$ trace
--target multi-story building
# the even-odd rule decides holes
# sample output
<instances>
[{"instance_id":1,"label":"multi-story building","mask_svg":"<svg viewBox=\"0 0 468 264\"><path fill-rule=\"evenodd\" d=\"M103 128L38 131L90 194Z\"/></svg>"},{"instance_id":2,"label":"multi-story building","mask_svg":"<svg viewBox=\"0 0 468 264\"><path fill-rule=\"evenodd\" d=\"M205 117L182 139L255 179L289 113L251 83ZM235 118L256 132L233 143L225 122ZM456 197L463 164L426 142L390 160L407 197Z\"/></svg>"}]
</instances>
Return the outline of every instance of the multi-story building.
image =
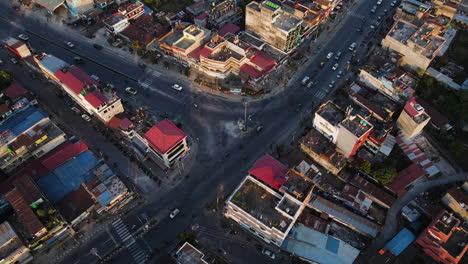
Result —
<instances>
[{"instance_id":1,"label":"multi-story building","mask_svg":"<svg viewBox=\"0 0 468 264\"><path fill-rule=\"evenodd\" d=\"M468 250L468 231L461 225L461 221L446 211L442 211L420 235L415 242L423 251L425 253L439 263L458 264Z\"/></svg>"},{"instance_id":2,"label":"multi-story building","mask_svg":"<svg viewBox=\"0 0 468 264\"><path fill-rule=\"evenodd\" d=\"M294 171L290 171L282 164L270 156L266 155L258 160L249 171L249 174L236 189L227 200L225 210L225 216L232 219L240 224L244 228L267 243L271 243L277 246L281 246L299 216L307 204L312 194L313 186L312 181L299 173Z\"/></svg>"},{"instance_id":3,"label":"multi-story building","mask_svg":"<svg viewBox=\"0 0 468 264\"><path fill-rule=\"evenodd\" d=\"M130 20L135 19L144 14L144 4L138 1L125 7L119 7L118 12L115 13L103 20L104 25L105 25L107 30L111 33L116 34L120 33L130 25Z\"/></svg>"},{"instance_id":4,"label":"multi-story building","mask_svg":"<svg viewBox=\"0 0 468 264\"><path fill-rule=\"evenodd\" d=\"M150 159L162 168L166 169L172 166L175 162L189 151L187 140L187 135L169 120L167 119L161 121L155 125L142 136L135 132L129 134L129 137L132 143L132 148L140 159Z\"/></svg>"},{"instance_id":5,"label":"multi-story building","mask_svg":"<svg viewBox=\"0 0 468 264\"><path fill-rule=\"evenodd\" d=\"M67 0L65 1L68 11L74 16L79 16L91 9L94 8L94 0Z\"/></svg>"},{"instance_id":6,"label":"multi-story building","mask_svg":"<svg viewBox=\"0 0 468 264\"><path fill-rule=\"evenodd\" d=\"M121 32L128 27L130 23L127 17L119 13L115 13L103 20L104 25L105 25L107 30L111 33L116 34Z\"/></svg>"},{"instance_id":7,"label":"multi-story building","mask_svg":"<svg viewBox=\"0 0 468 264\"><path fill-rule=\"evenodd\" d=\"M406 138L412 138L419 134L428 123L429 123L430 119L429 115L426 114L424 109L421 105L417 104L417 103L414 97L410 97L406 104L397 121L397 125L401 130L403 134Z\"/></svg>"},{"instance_id":8,"label":"multi-story building","mask_svg":"<svg viewBox=\"0 0 468 264\"><path fill-rule=\"evenodd\" d=\"M23 59L27 57L31 56L31 54L30 50L27 45L23 42L14 38L10 37L3 41L3 42L8 51L19 58Z\"/></svg>"},{"instance_id":9,"label":"multi-story building","mask_svg":"<svg viewBox=\"0 0 468 264\"><path fill-rule=\"evenodd\" d=\"M439 30L440 29L436 24L425 22L420 27L404 20L400 19L395 22L393 27L382 41L382 46L395 51L403 55L402 60L399 62L403 65L407 65L415 69L419 69L426 70L433 59L438 55L446 40L445 38L438 36Z\"/></svg>"},{"instance_id":10,"label":"multi-story building","mask_svg":"<svg viewBox=\"0 0 468 264\"><path fill-rule=\"evenodd\" d=\"M0 258L2 259L2 263L8 264L19 263L25 264L30 262L34 259L28 248L24 246L21 240L9 223L6 221L0 224L0 239L1 245Z\"/></svg>"},{"instance_id":11,"label":"multi-story building","mask_svg":"<svg viewBox=\"0 0 468 264\"><path fill-rule=\"evenodd\" d=\"M159 41L159 48L167 54L171 55L179 61L187 63L188 61L188 54L203 45L210 37L210 33L207 29L193 25L191 25L186 27L181 24L176 26L173 30L162 37Z\"/></svg>"},{"instance_id":12,"label":"multi-story building","mask_svg":"<svg viewBox=\"0 0 468 264\"><path fill-rule=\"evenodd\" d=\"M124 111L122 103L119 97L112 91L103 89L99 89L99 83L79 68L73 65L69 65L65 62L51 55L42 54L35 56L35 60L46 77L52 80L58 85L81 107L88 113L98 118L101 122L106 123L114 116Z\"/></svg>"},{"instance_id":13,"label":"multi-story building","mask_svg":"<svg viewBox=\"0 0 468 264\"><path fill-rule=\"evenodd\" d=\"M442 198L442 202L455 213L466 222L468 221L468 213L467 209L468 203L468 182L465 182L465 184L459 187L453 187L447 191L447 192Z\"/></svg>"},{"instance_id":14,"label":"multi-story building","mask_svg":"<svg viewBox=\"0 0 468 264\"><path fill-rule=\"evenodd\" d=\"M31 158L38 158L47 153L65 141L65 133L61 130L41 111L34 107L30 107L24 111L16 113L0 123L1 138L0 141L0 168L4 171L9 172L14 170Z\"/></svg>"},{"instance_id":15,"label":"multi-story building","mask_svg":"<svg viewBox=\"0 0 468 264\"><path fill-rule=\"evenodd\" d=\"M266 42L279 49L285 52L289 52L299 45L303 32L303 19L295 15L282 10L281 3L272 0L270 1L266 0L259 3L255 1L250 2L246 7L246 16L245 20L246 30L253 32Z\"/></svg>"},{"instance_id":16,"label":"multi-story building","mask_svg":"<svg viewBox=\"0 0 468 264\"><path fill-rule=\"evenodd\" d=\"M237 0L225 0L221 1L214 1L211 7L204 12L207 14L207 21L216 28L219 29L229 22L234 23L238 22L241 19L242 15L241 9L237 7Z\"/></svg>"},{"instance_id":17,"label":"multi-story building","mask_svg":"<svg viewBox=\"0 0 468 264\"><path fill-rule=\"evenodd\" d=\"M316 112L313 122L314 127L333 142L343 153L347 157L355 155L358 149L364 145L371 132L373 127L368 120L357 114L352 114L352 109L349 109L345 112L336 105L330 101L321 106Z\"/></svg>"}]
</instances>

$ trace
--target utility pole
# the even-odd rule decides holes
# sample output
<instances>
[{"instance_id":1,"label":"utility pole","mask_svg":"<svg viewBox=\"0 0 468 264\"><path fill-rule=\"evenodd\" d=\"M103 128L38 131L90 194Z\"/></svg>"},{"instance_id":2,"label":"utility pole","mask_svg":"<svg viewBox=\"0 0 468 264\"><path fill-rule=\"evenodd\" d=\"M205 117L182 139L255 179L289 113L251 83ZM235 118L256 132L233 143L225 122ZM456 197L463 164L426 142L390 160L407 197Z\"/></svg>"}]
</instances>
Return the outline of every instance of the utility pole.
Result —
<instances>
[{"instance_id":1,"label":"utility pole","mask_svg":"<svg viewBox=\"0 0 468 264\"><path fill-rule=\"evenodd\" d=\"M244 110L244 124L243 131L244 133L247 132L247 106L248 104L247 99L245 99L243 100Z\"/></svg>"}]
</instances>

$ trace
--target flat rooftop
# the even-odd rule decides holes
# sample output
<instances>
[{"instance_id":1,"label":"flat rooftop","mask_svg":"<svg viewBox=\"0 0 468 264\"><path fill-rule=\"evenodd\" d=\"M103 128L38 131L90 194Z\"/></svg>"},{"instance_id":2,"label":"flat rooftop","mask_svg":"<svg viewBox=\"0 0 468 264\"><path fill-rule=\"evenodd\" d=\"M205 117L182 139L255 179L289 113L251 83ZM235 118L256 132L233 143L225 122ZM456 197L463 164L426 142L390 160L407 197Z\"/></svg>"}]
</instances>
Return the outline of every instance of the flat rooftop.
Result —
<instances>
[{"instance_id":1,"label":"flat rooftop","mask_svg":"<svg viewBox=\"0 0 468 264\"><path fill-rule=\"evenodd\" d=\"M336 146L328 139L324 136L318 131L316 129L312 128L300 141L303 145L311 151L324 158L328 160L328 162L337 168L343 168L346 163L346 158L340 153L336 151Z\"/></svg>"},{"instance_id":2,"label":"flat rooftop","mask_svg":"<svg viewBox=\"0 0 468 264\"><path fill-rule=\"evenodd\" d=\"M112 26L122 21L123 20L127 19L124 15L117 13L115 14L114 14L104 20L105 23Z\"/></svg>"},{"instance_id":3,"label":"flat rooftop","mask_svg":"<svg viewBox=\"0 0 468 264\"><path fill-rule=\"evenodd\" d=\"M302 20L294 16L288 14L284 12L280 12L279 14L274 20L272 24L278 28L284 31L288 32L295 29L296 28L302 23Z\"/></svg>"},{"instance_id":4,"label":"flat rooftop","mask_svg":"<svg viewBox=\"0 0 468 264\"><path fill-rule=\"evenodd\" d=\"M320 107L320 108L316 113L326 120L330 123L336 126L337 125L345 118L345 113L333 103L329 101Z\"/></svg>"},{"instance_id":5,"label":"flat rooftop","mask_svg":"<svg viewBox=\"0 0 468 264\"><path fill-rule=\"evenodd\" d=\"M195 40L186 38L185 37L183 38L176 43L175 46L184 50L185 50L195 43Z\"/></svg>"},{"instance_id":6,"label":"flat rooftop","mask_svg":"<svg viewBox=\"0 0 468 264\"><path fill-rule=\"evenodd\" d=\"M175 255L178 262L178 263L183 264L209 264L203 258L204 256L205 255L196 248L189 243L187 242L183 244L183 246L179 248Z\"/></svg>"},{"instance_id":7,"label":"flat rooftop","mask_svg":"<svg viewBox=\"0 0 468 264\"><path fill-rule=\"evenodd\" d=\"M248 178L247 179L233 196L230 201L267 226L274 227L283 232L287 229L291 222L291 220L281 215L275 208L279 203L281 199L268 191Z\"/></svg>"},{"instance_id":8,"label":"flat rooftop","mask_svg":"<svg viewBox=\"0 0 468 264\"><path fill-rule=\"evenodd\" d=\"M202 31L201 29L195 26L191 26L186 29L185 28L185 32L195 37L201 33Z\"/></svg>"},{"instance_id":9,"label":"flat rooftop","mask_svg":"<svg viewBox=\"0 0 468 264\"><path fill-rule=\"evenodd\" d=\"M354 119L348 118L344 120L339 124L348 130L348 131L352 132L355 136L360 137L372 128L372 125L367 121L363 119L358 116L357 115Z\"/></svg>"},{"instance_id":10,"label":"flat rooftop","mask_svg":"<svg viewBox=\"0 0 468 264\"><path fill-rule=\"evenodd\" d=\"M466 244L468 240L468 235L467 231L464 230L459 228L456 228L453 232L451 236L448 240L443 246L446 251L452 256L459 256L462 252L466 246Z\"/></svg>"},{"instance_id":11,"label":"flat rooftop","mask_svg":"<svg viewBox=\"0 0 468 264\"><path fill-rule=\"evenodd\" d=\"M176 30L169 34L160 41L170 46L172 46L172 45L183 37L183 31L181 30Z\"/></svg>"},{"instance_id":12,"label":"flat rooftop","mask_svg":"<svg viewBox=\"0 0 468 264\"><path fill-rule=\"evenodd\" d=\"M302 201L306 198L307 195L314 185L311 179L304 175L303 177L299 172L295 171L297 170L290 169L287 174L286 173L288 179L287 180L282 186L279 191L285 191L299 200Z\"/></svg>"},{"instance_id":13,"label":"flat rooftop","mask_svg":"<svg viewBox=\"0 0 468 264\"><path fill-rule=\"evenodd\" d=\"M221 51L215 53L209 56L208 58L213 60L220 61L225 61L229 59L229 58L233 58L239 61L240 60L244 58L245 56L234 51L226 47L224 48L222 48Z\"/></svg>"},{"instance_id":14,"label":"flat rooftop","mask_svg":"<svg viewBox=\"0 0 468 264\"><path fill-rule=\"evenodd\" d=\"M400 20L395 23L395 24L392 28L389 33L389 36L402 43L406 45L407 44L407 40L418 30L417 26L411 24Z\"/></svg>"}]
</instances>

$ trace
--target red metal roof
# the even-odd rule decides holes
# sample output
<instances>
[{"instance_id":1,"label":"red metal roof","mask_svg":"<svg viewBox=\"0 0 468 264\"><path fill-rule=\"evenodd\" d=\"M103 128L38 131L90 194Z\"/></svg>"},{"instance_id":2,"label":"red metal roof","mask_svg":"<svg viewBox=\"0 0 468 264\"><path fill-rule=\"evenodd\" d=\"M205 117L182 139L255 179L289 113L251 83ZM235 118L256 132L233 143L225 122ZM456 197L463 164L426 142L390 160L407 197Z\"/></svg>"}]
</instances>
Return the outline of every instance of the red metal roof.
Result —
<instances>
[{"instance_id":1,"label":"red metal roof","mask_svg":"<svg viewBox=\"0 0 468 264\"><path fill-rule=\"evenodd\" d=\"M208 48L205 46L204 45L202 49L200 49L199 54L200 55L204 57L209 57L211 55L212 51Z\"/></svg>"},{"instance_id":2,"label":"red metal roof","mask_svg":"<svg viewBox=\"0 0 468 264\"><path fill-rule=\"evenodd\" d=\"M5 95L14 100L14 99L25 96L28 92L27 90L22 87L22 86L15 82L8 87L2 91Z\"/></svg>"},{"instance_id":3,"label":"red metal roof","mask_svg":"<svg viewBox=\"0 0 468 264\"><path fill-rule=\"evenodd\" d=\"M224 36L229 33L235 34L239 32L240 31L240 27L233 23L228 23L218 31L218 35L223 36Z\"/></svg>"},{"instance_id":4,"label":"red metal roof","mask_svg":"<svg viewBox=\"0 0 468 264\"><path fill-rule=\"evenodd\" d=\"M249 76L255 79L259 78L262 74L261 72L256 69L252 66L247 64L243 64L240 68L240 72L241 71L245 73Z\"/></svg>"},{"instance_id":5,"label":"red metal roof","mask_svg":"<svg viewBox=\"0 0 468 264\"><path fill-rule=\"evenodd\" d=\"M175 125L174 125L170 120L166 119L161 121L155 125L149 130L144 134L144 136L155 150L162 154L166 153L168 151L186 137L186 134Z\"/></svg>"},{"instance_id":6,"label":"red metal roof","mask_svg":"<svg viewBox=\"0 0 468 264\"><path fill-rule=\"evenodd\" d=\"M197 61L199 61L200 57L200 52L204 47L205 46L200 46L198 47L188 54L188 56L193 58Z\"/></svg>"},{"instance_id":7,"label":"red metal roof","mask_svg":"<svg viewBox=\"0 0 468 264\"><path fill-rule=\"evenodd\" d=\"M41 164L50 171L54 170L69 160L83 152L88 150L88 146L83 142L81 141L73 145L70 141L69 144L59 146L54 152L43 159L41 159Z\"/></svg>"},{"instance_id":8,"label":"red metal roof","mask_svg":"<svg viewBox=\"0 0 468 264\"><path fill-rule=\"evenodd\" d=\"M98 83L94 80L87 74L79 68L74 66L73 66L68 69L69 70L64 71L60 70L55 73L55 76L63 83L73 91L78 94L79 93L89 85L97 85Z\"/></svg>"},{"instance_id":9,"label":"red metal roof","mask_svg":"<svg viewBox=\"0 0 468 264\"><path fill-rule=\"evenodd\" d=\"M385 185L397 194L397 196L402 196L408 191L404 188L418 179L425 175L426 171L418 164L414 163L405 169L399 172L398 176L394 179L394 181L389 184Z\"/></svg>"},{"instance_id":10,"label":"red metal roof","mask_svg":"<svg viewBox=\"0 0 468 264\"><path fill-rule=\"evenodd\" d=\"M414 97L410 97L407 102L404 108L404 109L409 115L413 117L419 114L419 112L415 109L414 105L417 104L416 99L415 101Z\"/></svg>"},{"instance_id":11,"label":"red metal roof","mask_svg":"<svg viewBox=\"0 0 468 264\"><path fill-rule=\"evenodd\" d=\"M81 185L78 189L69 193L64 197L55 203L56 207L66 220L69 224L84 212L90 208L94 203L91 197L84 187Z\"/></svg>"},{"instance_id":12,"label":"red metal roof","mask_svg":"<svg viewBox=\"0 0 468 264\"><path fill-rule=\"evenodd\" d=\"M121 120L119 124L119 127L123 129L127 129L133 126L133 124L128 118L125 118L121 119Z\"/></svg>"},{"instance_id":13,"label":"red metal roof","mask_svg":"<svg viewBox=\"0 0 468 264\"><path fill-rule=\"evenodd\" d=\"M264 52L259 50L256 51L256 52L250 59L251 62L259 67L264 71L269 69L276 64L276 60Z\"/></svg>"},{"instance_id":14,"label":"red metal roof","mask_svg":"<svg viewBox=\"0 0 468 264\"><path fill-rule=\"evenodd\" d=\"M28 233L33 236L42 230L44 227L38 218L31 209L25 200L22 195L18 190L14 189L5 195L6 200L9 202L15 211L18 218L21 223L25 228Z\"/></svg>"},{"instance_id":15,"label":"red metal roof","mask_svg":"<svg viewBox=\"0 0 468 264\"><path fill-rule=\"evenodd\" d=\"M288 172L288 168L277 160L269 155L264 155L263 157L256 161L252 168L249 170L249 174L264 182L274 189L278 190L284 184L287 179L286 174Z\"/></svg>"},{"instance_id":16,"label":"red metal roof","mask_svg":"<svg viewBox=\"0 0 468 264\"><path fill-rule=\"evenodd\" d=\"M85 98L94 108L97 108L108 101L108 100L104 94L98 90L94 90L86 95Z\"/></svg>"}]
</instances>

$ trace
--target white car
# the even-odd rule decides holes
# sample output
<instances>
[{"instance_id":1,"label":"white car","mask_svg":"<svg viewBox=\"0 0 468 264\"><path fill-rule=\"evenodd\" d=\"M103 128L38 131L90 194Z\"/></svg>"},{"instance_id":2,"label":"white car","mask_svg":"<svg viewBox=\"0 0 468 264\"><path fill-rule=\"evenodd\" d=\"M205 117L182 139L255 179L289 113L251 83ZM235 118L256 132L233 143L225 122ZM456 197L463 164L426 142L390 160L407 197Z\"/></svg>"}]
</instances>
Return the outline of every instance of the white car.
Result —
<instances>
[{"instance_id":1,"label":"white car","mask_svg":"<svg viewBox=\"0 0 468 264\"><path fill-rule=\"evenodd\" d=\"M91 120L91 118L86 114L84 114L80 116L87 122L90 122Z\"/></svg>"},{"instance_id":2,"label":"white car","mask_svg":"<svg viewBox=\"0 0 468 264\"><path fill-rule=\"evenodd\" d=\"M81 114L81 111L76 107L74 106L70 109L73 111L77 114Z\"/></svg>"},{"instance_id":3,"label":"white car","mask_svg":"<svg viewBox=\"0 0 468 264\"><path fill-rule=\"evenodd\" d=\"M329 54L325 57L328 59L331 59L333 56L333 52L332 52L328 53Z\"/></svg>"},{"instance_id":4,"label":"white car","mask_svg":"<svg viewBox=\"0 0 468 264\"><path fill-rule=\"evenodd\" d=\"M370 26L371 29L375 29L375 27L372 23Z\"/></svg>"},{"instance_id":5,"label":"white car","mask_svg":"<svg viewBox=\"0 0 468 264\"><path fill-rule=\"evenodd\" d=\"M177 84L174 84L170 87L178 91L180 91L184 88L183 87Z\"/></svg>"},{"instance_id":6,"label":"white car","mask_svg":"<svg viewBox=\"0 0 468 264\"><path fill-rule=\"evenodd\" d=\"M177 209L175 209L170 213L169 217L172 219L176 217L180 212L180 210L176 208Z\"/></svg>"},{"instance_id":7,"label":"white car","mask_svg":"<svg viewBox=\"0 0 468 264\"><path fill-rule=\"evenodd\" d=\"M333 65L332 70L336 71L335 70L339 67L339 64L337 63Z\"/></svg>"},{"instance_id":8,"label":"white car","mask_svg":"<svg viewBox=\"0 0 468 264\"><path fill-rule=\"evenodd\" d=\"M301 82L303 85L307 84L308 80L309 82L310 77L309 76L305 76L302 80Z\"/></svg>"},{"instance_id":9,"label":"white car","mask_svg":"<svg viewBox=\"0 0 468 264\"><path fill-rule=\"evenodd\" d=\"M382 0L378 0L377 5L381 5L382 4Z\"/></svg>"},{"instance_id":10,"label":"white car","mask_svg":"<svg viewBox=\"0 0 468 264\"><path fill-rule=\"evenodd\" d=\"M19 62L14 58L13 57L11 58L10 59L13 64L17 64Z\"/></svg>"},{"instance_id":11,"label":"white car","mask_svg":"<svg viewBox=\"0 0 468 264\"><path fill-rule=\"evenodd\" d=\"M69 47L72 48L76 47L75 46L72 42L66 41L63 42Z\"/></svg>"},{"instance_id":12,"label":"white car","mask_svg":"<svg viewBox=\"0 0 468 264\"><path fill-rule=\"evenodd\" d=\"M137 90L131 87L127 87L125 90L126 92L132 95L136 95L137 94Z\"/></svg>"},{"instance_id":13,"label":"white car","mask_svg":"<svg viewBox=\"0 0 468 264\"><path fill-rule=\"evenodd\" d=\"M28 41L29 39L29 37L25 34L21 34L17 37L20 39L24 41Z\"/></svg>"},{"instance_id":14,"label":"white car","mask_svg":"<svg viewBox=\"0 0 468 264\"><path fill-rule=\"evenodd\" d=\"M271 258L271 259L275 259L276 258L276 254L266 249L263 249L262 252L263 254Z\"/></svg>"},{"instance_id":15,"label":"white car","mask_svg":"<svg viewBox=\"0 0 468 264\"><path fill-rule=\"evenodd\" d=\"M335 81L332 81L329 85L330 88L334 87L335 83Z\"/></svg>"}]
</instances>

